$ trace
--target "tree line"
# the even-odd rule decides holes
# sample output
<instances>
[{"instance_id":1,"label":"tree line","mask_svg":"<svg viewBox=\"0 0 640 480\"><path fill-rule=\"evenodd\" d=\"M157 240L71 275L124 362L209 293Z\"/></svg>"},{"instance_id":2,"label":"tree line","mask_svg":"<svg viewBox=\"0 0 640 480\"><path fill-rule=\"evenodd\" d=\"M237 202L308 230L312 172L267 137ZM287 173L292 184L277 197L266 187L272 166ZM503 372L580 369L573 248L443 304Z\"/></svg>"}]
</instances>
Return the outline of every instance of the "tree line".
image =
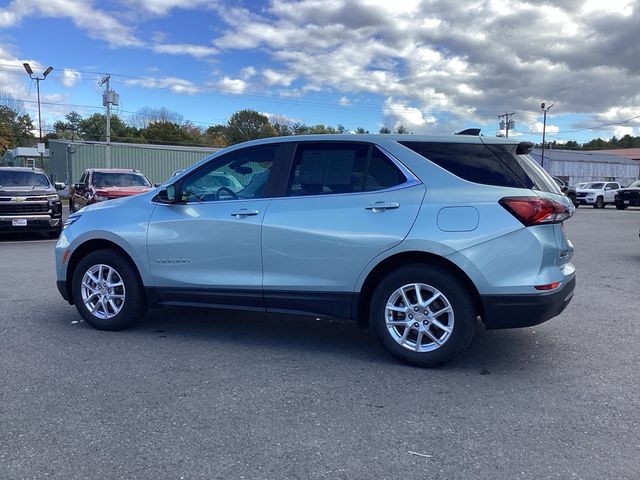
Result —
<instances>
[{"instance_id":1,"label":"tree line","mask_svg":"<svg viewBox=\"0 0 640 480\"><path fill-rule=\"evenodd\" d=\"M212 125L205 128L183 118L180 114L164 108L142 107L127 120L114 113L111 117L111 141L115 142L214 147L224 147L250 140L278 136L313 134L365 134L370 132L360 126L351 131L341 124L334 126L321 124L309 125L299 122L293 122L282 116L267 116L254 110L246 109L234 113L225 124ZM21 146L33 146L38 139L32 133L35 129L34 123L21 102L0 91L0 157L6 150ZM51 139L63 139L79 141L106 141L106 119L103 113L95 113L85 118L77 112L71 111L65 115L64 120L56 121L51 129L46 129L45 144ZM640 148L640 137L626 135L619 139L614 136L609 141L597 138L582 144L572 141L562 144L550 142L551 148L582 150L629 148ZM411 133L406 127L399 125L393 131L384 126L377 132L383 134L404 134Z\"/></svg>"},{"instance_id":2,"label":"tree line","mask_svg":"<svg viewBox=\"0 0 640 480\"><path fill-rule=\"evenodd\" d=\"M224 147L250 140L278 136L313 134L344 134L351 133L344 125L339 124L335 127L322 124L309 125L299 122L292 122L284 117L275 116L270 118L259 112L249 109L240 110L232 115L226 124L218 124L203 128L189 121L184 121L178 113L162 108L143 107L127 121L116 115L112 115L110 124L112 141L130 143L144 143L220 147ZM47 134L47 139L61 139L105 141L105 115L100 112L85 118L73 111L65 115L65 120L54 123L54 131ZM362 127L358 127L352 132L358 134L371 133ZM394 131L398 133L410 133L407 129L400 125ZM378 133L391 133L390 129L383 127Z\"/></svg>"}]
</instances>

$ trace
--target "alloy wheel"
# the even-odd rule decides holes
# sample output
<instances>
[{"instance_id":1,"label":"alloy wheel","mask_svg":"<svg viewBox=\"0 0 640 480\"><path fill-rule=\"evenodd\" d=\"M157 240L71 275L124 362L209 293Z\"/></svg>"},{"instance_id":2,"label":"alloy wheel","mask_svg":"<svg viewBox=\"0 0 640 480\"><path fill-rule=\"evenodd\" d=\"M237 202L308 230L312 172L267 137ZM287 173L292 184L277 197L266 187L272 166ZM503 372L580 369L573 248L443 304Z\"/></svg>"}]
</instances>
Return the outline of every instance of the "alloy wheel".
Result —
<instances>
[{"instance_id":1,"label":"alloy wheel","mask_svg":"<svg viewBox=\"0 0 640 480\"><path fill-rule=\"evenodd\" d=\"M440 348L451 336L454 326L454 313L450 302L442 292L432 286L421 283L412 283L403 286L394 291L387 301L385 309L385 320L387 329L392 338L404 348L417 352L428 352Z\"/></svg>"},{"instance_id":2,"label":"alloy wheel","mask_svg":"<svg viewBox=\"0 0 640 480\"><path fill-rule=\"evenodd\" d=\"M124 282L121 276L113 267L103 264L98 264L90 267L85 273L82 279L81 288L82 300L85 306L91 315L100 319L109 319L115 317L122 309L124 305L126 292Z\"/></svg>"}]
</instances>

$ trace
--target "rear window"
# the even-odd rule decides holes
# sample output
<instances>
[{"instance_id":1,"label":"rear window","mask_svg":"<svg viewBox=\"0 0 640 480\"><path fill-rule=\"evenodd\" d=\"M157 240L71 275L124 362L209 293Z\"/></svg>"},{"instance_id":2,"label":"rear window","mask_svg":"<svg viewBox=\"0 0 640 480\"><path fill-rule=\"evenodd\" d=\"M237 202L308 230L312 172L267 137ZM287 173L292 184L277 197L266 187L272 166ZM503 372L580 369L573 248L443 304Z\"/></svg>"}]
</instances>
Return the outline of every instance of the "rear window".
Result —
<instances>
[{"instance_id":1,"label":"rear window","mask_svg":"<svg viewBox=\"0 0 640 480\"><path fill-rule=\"evenodd\" d=\"M50 183L47 177L43 173L31 171L26 171L4 170L0 169L0 186L9 187L18 187L22 186L33 187L49 187Z\"/></svg>"},{"instance_id":2,"label":"rear window","mask_svg":"<svg viewBox=\"0 0 640 480\"><path fill-rule=\"evenodd\" d=\"M468 181L481 184L505 187L534 189L556 193L560 193L560 189L553 179L528 155L519 155L515 153L517 145L493 145L435 142L399 142L403 145L457 176Z\"/></svg>"},{"instance_id":3,"label":"rear window","mask_svg":"<svg viewBox=\"0 0 640 480\"><path fill-rule=\"evenodd\" d=\"M141 174L127 173L95 172L93 176L93 185L98 188L113 187L148 187L151 185L146 178Z\"/></svg>"}]
</instances>

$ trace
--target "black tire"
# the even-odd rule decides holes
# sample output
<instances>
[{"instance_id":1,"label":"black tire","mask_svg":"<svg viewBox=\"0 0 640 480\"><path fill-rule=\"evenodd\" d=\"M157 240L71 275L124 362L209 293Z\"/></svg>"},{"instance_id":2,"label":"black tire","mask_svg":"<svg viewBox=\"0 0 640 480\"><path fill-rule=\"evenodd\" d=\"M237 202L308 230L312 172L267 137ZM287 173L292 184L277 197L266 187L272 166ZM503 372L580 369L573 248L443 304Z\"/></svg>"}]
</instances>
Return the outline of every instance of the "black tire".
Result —
<instances>
[{"instance_id":1,"label":"black tire","mask_svg":"<svg viewBox=\"0 0 640 480\"><path fill-rule=\"evenodd\" d=\"M474 334L477 314L473 297L466 285L455 275L446 269L436 265L427 265L417 264L402 267L394 271L382 280L372 295L370 309L370 322L378 338L387 351L395 357L409 364L422 367L435 367L451 360L466 350L471 342ZM427 285L440 291L448 301L453 311L453 317L446 315L450 325L453 318L453 329L442 345L431 351L419 352L414 351L402 345L393 337L386 324L385 313L387 302L396 291L402 287L413 283ZM404 327L399 327L404 332Z\"/></svg>"},{"instance_id":2,"label":"black tire","mask_svg":"<svg viewBox=\"0 0 640 480\"><path fill-rule=\"evenodd\" d=\"M576 199L575 195L568 195L568 197L571 201L573 205L577 207L579 204Z\"/></svg>"},{"instance_id":3,"label":"black tire","mask_svg":"<svg viewBox=\"0 0 640 480\"><path fill-rule=\"evenodd\" d=\"M596 201L593 206L593 208L600 209L605 208L605 205L604 200L602 196L598 196L600 197L597 197Z\"/></svg>"},{"instance_id":4,"label":"black tire","mask_svg":"<svg viewBox=\"0 0 640 480\"><path fill-rule=\"evenodd\" d=\"M87 323L96 329L114 331L120 330L130 327L144 316L147 308L145 292L137 270L120 252L110 249L93 251L80 260L73 274L72 287L74 302L78 311ZM117 314L109 318L100 318L90 312L83 302L81 287L83 276L94 265L106 265L114 269L121 279L124 286L125 297Z\"/></svg>"},{"instance_id":5,"label":"black tire","mask_svg":"<svg viewBox=\"0 0 640 480\"><path fill-rule=\"evenodd\" d=\"M627 208L627 206L623 204L617 203L615 204L617 209L619 210L623 210Z\"/></svg>"}]
</instances>

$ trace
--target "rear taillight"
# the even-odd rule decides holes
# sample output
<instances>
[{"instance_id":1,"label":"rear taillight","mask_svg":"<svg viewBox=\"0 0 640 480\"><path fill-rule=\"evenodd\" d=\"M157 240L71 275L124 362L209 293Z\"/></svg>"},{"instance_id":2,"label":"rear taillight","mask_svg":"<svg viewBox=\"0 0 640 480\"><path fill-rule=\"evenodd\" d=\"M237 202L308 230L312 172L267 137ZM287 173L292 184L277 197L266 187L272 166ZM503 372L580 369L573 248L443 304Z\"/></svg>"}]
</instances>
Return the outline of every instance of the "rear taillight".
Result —
<instances>
[{"instance_id":1,"label":"rear taillight","mask_svg":"<svg viewBox=\"0 0 640 480\"><path fill-rule=\"evenodd\" d=\"M505 197L498 202L507 210L526 226L531 226L545 224L559 223L569 218L572 213L568 207L561 203L550 199L542 198L535 196L525 197Z\"/></svg>"}]
</instances>

